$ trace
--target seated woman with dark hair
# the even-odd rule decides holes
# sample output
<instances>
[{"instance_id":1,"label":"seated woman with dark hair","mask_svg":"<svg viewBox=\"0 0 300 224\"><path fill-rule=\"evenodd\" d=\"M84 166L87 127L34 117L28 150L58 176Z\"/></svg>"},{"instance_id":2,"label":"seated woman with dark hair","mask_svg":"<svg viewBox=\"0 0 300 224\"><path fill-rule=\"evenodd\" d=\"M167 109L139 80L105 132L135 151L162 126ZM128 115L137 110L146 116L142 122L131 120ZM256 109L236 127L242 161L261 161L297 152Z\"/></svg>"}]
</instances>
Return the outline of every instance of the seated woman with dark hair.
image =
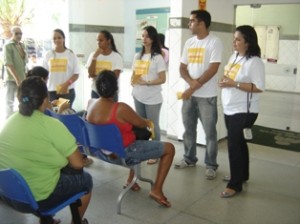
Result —
<instances>
[{"instance_id":1,"label":"seated woman with dark hair","mask_svg":"<svg viewBox=\"0 0 300 224\"><path fill-rule=\"evenodd\" d=\"M54 100L51 102L49 102L48 107L48 109L53 110L53 108L56 108L55 112L61 114L72 114L76 113L72 108L71 110L70 105L67 100L63 103L59 105L58 104L58 100ZM41 66L36 66L29 70L27 76L28 77L37 76L41 78L47 84L49 77L49 71L43 67Z\"/></svg>"},{"instance_id":2,"label":"seated woman with dark hair","mask_svg":"<svg viewBox=\"0 0 300 224\"><path fill-rule=\"evenodd\" d=\"M61 114L74 114L77 112L71 108L70 107L69 101L63 101L63 102L59 104L58 101L60 100L53 100L52 102L48 102L48 104L47 109L52 110L56 113ZM49 71L43 67L41 66L36 66L29 70L27 76L27 77L31 77L36 76L42 78L43 81L47 84L48 79L49 75ZM83 160L85 168L86 167L92 164L93 162L94 161L85 154L81 154L83 155ZM81 112L77 114L80 116L84 113L82 112Z\"/></svg>"},{"instance_id":3,"label":"seated woman with dark hair","mask_svg":"<svg viewBox=\"0 0 300 224\"><path fill-rule=\"evenodd\" d=\"M92 179L91 175L83 171L83 162L81 154L77 148L76 140L63 124L55 119L45 115L44 112L48 105L48 92L45 82L39 77L29 77L22 82L18 89L19 111L13 114L6 122L0 133L0 169L8 168L12 168L18 171L25 179L33 193L35 199L41 208L50 208L58 204L79 192L85 191L89 192L81 198L82 204L78 209L82 219L90 201L92 188ZM41 223L44 223L45 219L51 221L47 223L59 223L51 217L41 217ZM72 174L64 172L66 166L75 171ZM86 219L83 219L82 223L87 223Z\"/></svg>"},{"instance_id":4,"label":"seated woman with dark hair","mask_svg":"<svg viewBox=\"0 0 300 224\"><path fill-rule=\"evenodd\" d=\"M114 102L113 98L118 88L116 77L112 71L104 70L97 76L96 83L96 87L100 98L94 101L87 109L87 121L94 124L104 124L111 123L115 124L120 130L122 137L126 155L126 161L139 161L137 162L145 161L151 158L160 158L155 182L149 194L149 196L161 205L170 208L171 204L164 195L163 190L163 185L172 163L175 152L174 146L171 143L158 141L136 140L136 136L132 130L133 126L141 128L150 127L150 121L146 119L141 118L131 107L124 103L119 102ZM131 183L134 174L131 169L127 182L127 183Z\"/></svg>"}]
</instances>

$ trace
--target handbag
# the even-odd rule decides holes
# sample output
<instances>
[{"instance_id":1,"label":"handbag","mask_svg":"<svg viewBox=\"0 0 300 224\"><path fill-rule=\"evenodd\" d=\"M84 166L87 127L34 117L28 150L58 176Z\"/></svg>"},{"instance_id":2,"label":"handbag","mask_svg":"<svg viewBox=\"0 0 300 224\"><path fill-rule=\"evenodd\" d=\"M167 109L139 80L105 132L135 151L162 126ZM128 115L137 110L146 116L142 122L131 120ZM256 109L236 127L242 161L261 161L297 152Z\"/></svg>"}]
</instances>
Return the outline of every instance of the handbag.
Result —
<instances>
[{"instance_id":1,"label":"handbag","mask_svg":"<svg viewBox=\"0 0 300 224\"><path fill-rule=\"evenodd\" d=\"M147 127L141 128L133 126L133 128L132 129L135 134L136 138L136 140L149 140L152 134L151 131L149 131Z\"/></svg>"}]
</instances>

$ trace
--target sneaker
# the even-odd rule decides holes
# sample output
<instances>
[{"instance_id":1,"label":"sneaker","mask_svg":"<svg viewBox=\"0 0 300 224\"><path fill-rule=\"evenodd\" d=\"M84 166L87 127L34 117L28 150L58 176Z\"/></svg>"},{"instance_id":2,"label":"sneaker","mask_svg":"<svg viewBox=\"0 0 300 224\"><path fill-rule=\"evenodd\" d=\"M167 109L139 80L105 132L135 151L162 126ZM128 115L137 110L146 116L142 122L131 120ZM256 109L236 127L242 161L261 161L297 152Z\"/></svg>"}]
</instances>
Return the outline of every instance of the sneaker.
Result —
<instances>
[{"instance_id":1,"label":"sneaker","mask_svg":"<svg viewBox=\"0 0 300 224\"><path fill-rule=\"evenodd\" d=\"M211 180L215 179L217 174L215 170L211 168L207 168L209 169L206 169L206 174L205 172L206 179Z\"/></svg>"},{"instance_id":2,"label":"sneaker","mask_svg":"<svg viewBox=\"0 0 300 224\"><path fill-rule=\"evenodd\" d=\"M194 167L195 165L195 163L189 163L186 161L184 160L186 159L183 159L181 160L175 164L175 168L182 169L183 168L190 167Z\"/></svg>"}]
</instances>

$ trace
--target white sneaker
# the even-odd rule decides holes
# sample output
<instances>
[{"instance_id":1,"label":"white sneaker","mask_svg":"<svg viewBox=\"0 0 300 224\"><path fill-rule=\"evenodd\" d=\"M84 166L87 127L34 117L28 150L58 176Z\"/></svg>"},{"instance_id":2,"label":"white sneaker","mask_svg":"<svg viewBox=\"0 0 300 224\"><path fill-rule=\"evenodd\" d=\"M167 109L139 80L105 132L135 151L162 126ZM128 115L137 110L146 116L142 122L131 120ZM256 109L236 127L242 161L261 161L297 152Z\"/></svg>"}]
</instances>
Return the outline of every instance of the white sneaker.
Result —
<instances>
[{"instance_id":1,"label":"white sneaker","mask_svg":"<svg viewBox=\"0 0 300 224\"><path fill-rule=\"evenodd\" d=\"M205 172L206 179L211 180L215 179L217 175L216 171L214 169L210 168L209 168L207 169L206 170L206 174Z\"/></svg>"},{"instance_id":2,"label":"white sneaker","mask_svg":"<svg viewBox=\"0 0 300 224\"><path fill-rule=\"evenodd\" d=\"M195 163L189 163L184 160L186 159L183 159L181 160L175 164L175 168L182 169L183 168L190 167L194 167L195 165Z\"/></svg>"}]
</instances>

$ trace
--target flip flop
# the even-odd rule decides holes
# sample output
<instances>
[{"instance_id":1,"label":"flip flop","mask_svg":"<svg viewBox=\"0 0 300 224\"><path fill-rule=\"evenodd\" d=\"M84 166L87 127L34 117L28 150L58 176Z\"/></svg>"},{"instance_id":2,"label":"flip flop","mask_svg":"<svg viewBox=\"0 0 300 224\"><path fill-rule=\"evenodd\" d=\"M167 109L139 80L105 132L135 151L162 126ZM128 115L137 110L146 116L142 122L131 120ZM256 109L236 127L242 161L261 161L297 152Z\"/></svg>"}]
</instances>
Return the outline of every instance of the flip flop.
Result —
<instances>
[{"instance_id":1,"label":"flip flop","mask_svg":"<svg viewBox=\"0 0 300 224\"><path fill-rule=\"evenodd\" d=\"M224 190L226 191L221 192L221 193L220 197L223 198L229 198L234 196L238 193L234 190L229 191L231 192Z\"/></svg>"},{"instance_id":2,"label":"flip flop","mask_svg":"<svg viewBox=\"0 0 300 224\"><path fill-rule=\"evenodd\" d=\"M150 192L149 195L149 197L159 204L160 205L168 208L171 207L171 204L165 196L160 197L155 195L154 194Z\"/></svg>"},{"instance_id":3,"label":"flip flop","mask_svg":"<svg viewBox=\"0 0 300 224\"><path fill-rule=\"evenodd\" d=\"M149 159L147 162L148 165L152 165L157 163L158 161L158 159Z\"/></svg>"},{"instance_id":4,"label":"flip flop","mask_svg":"<svg viewBox=\"0 0 300 224\"><path fill-rule=\"evenodd\" d=\"M140 191L141 187L136 183L135 182L131 188L132 191ZM123 185L123 189L124 189L131 183L127 183Z\"/></svg>"}]
</instances>

